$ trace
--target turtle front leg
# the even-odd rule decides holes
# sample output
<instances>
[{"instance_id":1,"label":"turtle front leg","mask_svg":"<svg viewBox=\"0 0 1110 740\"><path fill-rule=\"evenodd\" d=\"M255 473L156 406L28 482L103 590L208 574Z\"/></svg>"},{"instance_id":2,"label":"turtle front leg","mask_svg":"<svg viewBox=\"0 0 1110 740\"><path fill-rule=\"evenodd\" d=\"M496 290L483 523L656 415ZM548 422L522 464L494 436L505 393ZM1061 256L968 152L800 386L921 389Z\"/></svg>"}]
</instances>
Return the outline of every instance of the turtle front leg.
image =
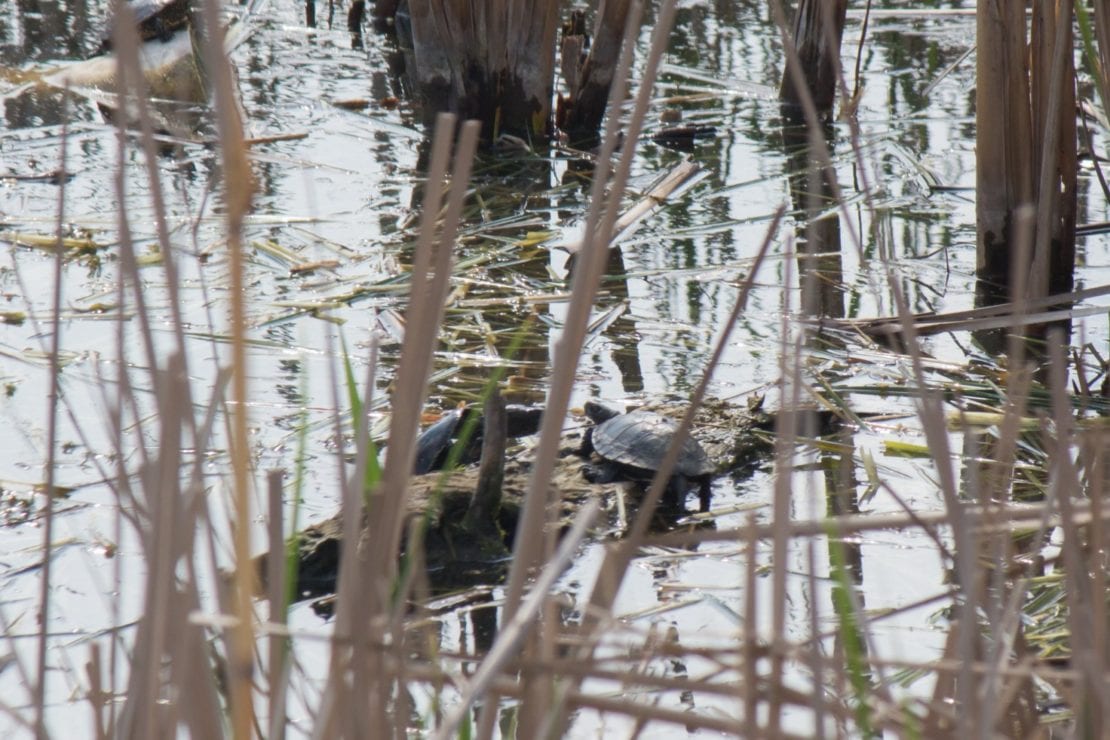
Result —
<instances>
[{"instance_id":1,"label":"turtle front leg","mask_svg":"<svg viewBox=\"0 0 1110 740\"><path fill-rule=\"evenodd\" d=\"M673 474L670 479L664 491L662 503L665 508L678 512L685 511L685 499L688 486L685 477L679 474Z\"/></svg>"},{"instance_id":2,"label":"turtle front leg","mask_svg":"<svg viewBox=\"0 0 1110 740\"><path fill-rule=\"evenodd\" d=\"M586 480L591 483L598 484L606 484L619 480L621 476L619 467L608 461L604 461L594 464L587 464L583 466L582 473Z\"/></svg>"},{"instance_id":3,"label":"turtle front leg","mask_svg":"<svg viewBox=\"0 0 1110 740\"><path fill-rule=\"evenodd\" d=\"M711 483L711 479L707 476L701 480L699 491L699 496L700 512L705 513L709 512L712 494Z\"/></svg>"}]
</instances>

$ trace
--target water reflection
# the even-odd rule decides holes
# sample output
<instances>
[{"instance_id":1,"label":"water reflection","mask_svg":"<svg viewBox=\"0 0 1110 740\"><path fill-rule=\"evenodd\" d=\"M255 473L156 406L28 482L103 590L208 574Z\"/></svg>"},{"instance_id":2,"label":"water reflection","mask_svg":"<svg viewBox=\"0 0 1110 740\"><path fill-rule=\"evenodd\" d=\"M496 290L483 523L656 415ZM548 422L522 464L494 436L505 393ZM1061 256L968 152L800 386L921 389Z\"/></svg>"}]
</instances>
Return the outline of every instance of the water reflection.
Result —
<instances>
[{"instance_id":1,"label":"water reflection","mask_svg":"<svg viewBox=\"0 0 1110 740\"><path fill-rule=\"evenodd\" d=\"M465 227L456 243L455 263L473 261L486 267L469 273L460 285L444 323L451 329L445 334L439 366L458 369L451 384L432 391L448 407L462 400L474 400L497 368L511 368L510 388L505 395L513 403L537 403L545 399L544 380L550 364L549 323L536 318L550 309L546 303L520 300L550 281L547 253L527 246L516 247L501 236L502 229L517 234L512 214L483 226L481 222L491 214L530 210L556 210L558 203L552 196L553 160L528 154L512 157L485 154L475 162L473 179L475 194L463 218L475 226ZM422 210L425 185L421 180L412 190L411 207L414 215ZM426 141L419 146L418 169L426 173L430 144ZM408 242L400 254L401 263L411 268L414 243Z\"/></svg>"},{"instance_id":2,"label":"water reflection","mask_svg":"<svg viewBox=\"0 0 1110 740\"><path fill-rule=\"evenodd\" d=\"M90 121L96 119L96 114L83 96L57 88L52 88L43 86L15 96L7 96L3 101L4 119L8 130L53 127L81 120Z\"/></svg>"},{"instance_id":3,"label":"water reflection","mask_svg":"<svg viewBox=\"0 0 1110 740\"><path fill-rule=\"evenodd\" d=\"M98 113L108 123L135 129L139 127L138 105L133 101L120 101L116 95L118 70L115 57L110 54L100 54L85 60L67 62L48 67L29 67L19 75L8 75L23 83L3 96L5 120L9 129L29 129L95 119ZM147 104L155 133L182 140L190 140L212 134L206 123L209 117L203 104L207 101L207 90L195 53L197 39L190 30L181 30L167 38L154 38L139 45L139 58L146 84ZM47 12L42 19L46 26L31 25L36 30L58 31L50 25L60 19Z\"/></svg>"},{"instance_id":4,"label":"water reflection","mask_svg":"<svg viewBox=\"0 0 1110 740\"><path fill-rule=\"evenodd\" d=\"M814 142L807 127L793 122L784 115L782 129L783 148L788 157L790 189L797 218L798 271L801 294L801 311L804 316L839 318L845 315L840 227L840 213L835 208L837 201L833 183L838 174L833 166L825 166L826 159L818 147L825 147L831 160L835 154L833 130L825 129L823 142Z\"/></svg>"},{"instance_id":5,"label":"water reflection","mask_svg":"<svg viewBox=\"0 0 1110 740\"><path fill-rule=\"evenodd\" d=\"M83 59L99 45L100 30L104 24L104 3L85 0L5 0L0 18L0 65L18 67L31 63L62 59Z\"/></svg>"},{"instance_id":6,"label":"water reflection","mask_svg":"<svg viewBox=\"0 0 1110 740\"><path fill-rule=\"evenodd\" d=\"M612 348L611 356L618 373L621 390L630 396L644 390L643 371L640 362L637 321L628 315L627 307L630 302L628 279L622 249L610 249L605 273L608 277L601 283L606 295L599 301L598 311L620 310L620 314L609 325L604 332Z\"/></svg>"}]
</instances>

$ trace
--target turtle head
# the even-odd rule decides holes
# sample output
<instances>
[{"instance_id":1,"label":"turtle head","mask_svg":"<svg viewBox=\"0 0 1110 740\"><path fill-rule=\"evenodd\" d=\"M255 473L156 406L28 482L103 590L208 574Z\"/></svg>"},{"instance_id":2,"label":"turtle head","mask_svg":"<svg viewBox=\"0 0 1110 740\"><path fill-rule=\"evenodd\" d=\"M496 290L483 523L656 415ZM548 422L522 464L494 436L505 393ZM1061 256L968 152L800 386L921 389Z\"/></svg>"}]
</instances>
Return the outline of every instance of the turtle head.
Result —
<instances>
[{"instance_id":1,"label":"turtle head","mask_svg":"<svg viewBox=\"0 0 1110 740\"><path fill-rule=\"evenodd\" d=\"M583 408L587 417L596 424L600 424L619 415L626 413L623 408L614 404L591 399L586 401Z\"/></svg>"}]
</instances>

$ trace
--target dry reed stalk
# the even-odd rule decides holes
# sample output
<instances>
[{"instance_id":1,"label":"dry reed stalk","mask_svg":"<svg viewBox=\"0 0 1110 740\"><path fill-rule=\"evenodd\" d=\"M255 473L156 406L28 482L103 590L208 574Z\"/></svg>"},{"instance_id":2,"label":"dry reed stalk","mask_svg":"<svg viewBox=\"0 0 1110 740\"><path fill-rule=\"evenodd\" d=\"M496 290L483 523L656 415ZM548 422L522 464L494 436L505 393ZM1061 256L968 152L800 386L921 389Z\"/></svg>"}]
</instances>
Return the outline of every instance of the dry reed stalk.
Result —
<instances>
[{"instance_id":1,"label":"dry reed stalk","mask_svg":"<svg viewBox=\"0 0 1110 740\"><path fill-rule=\"evenodd\" d=\"M791 514L793 455L799 432L799 410L801 403L802 378L800 369L803 337L800 333L795 336L790 327L791 305L789 292L785 292L780 324L779 365L780 411L776 419L775 429L771 535L773 573L772 571L771 662L769 679L770 691L766 732L774 737L781 732L782 698L779 691L782 686L786 646L785 629L788 600L786 592L787 563ZM793 286L793 241L788 238L784 264L784 283Z\"/></svg>"},{"instance_id":2,"label":"dry reed stalk","mask_svg":"<svg viewBox=\"0 0 1110 740\"><path fill-rule=\"evenodd\" d=\"M171 393L155 398L161 407L161 445L156 458L147 461L142 476L142 486L148 493L146 527L140 521L138 529L150 568L144 616L136 636L126 703L120 717L120 731L133 736L152 736L159 724L154 713L161 682L157 680L159 665L165 655L169 600L169 587L172 580L172 531L174 497L179 491L175 474L172 479L164 472L174 470L181 447L179 433L180 407L168 399L181 397ZM150 137L152 133L138 57L134 20L129 8L119 7L113 32L119 70L117 77L120 101L135 99L155 214L165 213L159 182L154 149ZM121 278L131 280L138 305L143 306L127 221L123 167L117 174L117 193L120 205ZM142 309L140 325L149 366L157 388L168 390L159 377L159 363L154 354L148 317ZM157 218L159 243L166 254L167 283L176 284L164 218ZM178 352L166 368L180 367L182 353ZM126 141L121 132L120 147Z\"/></svg>"},{"instance_id":3,"label":"dry reed stalk","mask_svg":"<svg viewBox=\"0 0 1110 740\"><path fill-rule=\"evenodd\" d=\"M342 481L344 535L342 561L360 565L360 549L366 546L362 538L366 525L366 515L370 492L366 488L369 456L377 452L370 440L368 411L372 406L378 359L378 342L376 336L371 336L369 358L363 388L362 414L354 420L356 453L354 470L346 479L342 455L336 455L338 479ZM345 704L341 701L338 706L348 708L343 717L348 724L347 735L357 737L382 719L376 713L381 705L361 701L354 689L359 686L372 686L373 682L367 673L376 665L377 657L369 655L370 645L355 638L351 654L342 656L348 661L350 675L343 685ZM337 600L341 592L343 597L336 616L336 629L342 624L344 634L359 635L362 616L370 614L371 602L370 590L377 587L374 579L381 577L381 571L374 568L347 568L340 576L342 592L337 587ZM402 608L407 600L407 591L402 588L397 605ZM423 549L419 541L412 544L416 557ZM335 419L337 433L343 424L337 412ZM333 372L333 393L339 393ZM399 651L404 642L396 639L394 643ZM423 567L419 562L410 567L414 570ZM335 660L333 655L333 665L343 666L343 662ZM404 708L398 707L393 716L397 716Z\"/></svg>"},{"instance_id":4,"label":"dry reed stalk","mask_svg":"<svg viewBox=\"0 0 1110 740\"><path fill-rule=\"evenodd\" d=\"M759 618L757 609L758 541L755 514L749 514L743 533L743 541L746 545L746 555L744 591L744 624L740 642L740 653L742 662L740 686L743 710L742 722L743 736L751 738L757 737L759 728L757 683L758 677L757 657L760 651L757 645L759 630Z\"/></svg>"},{"instance_id":5,"label":"dry reed stalk","mask_svg":"<svg viewBox=\"0 0 1110 740\"><path fill-rule=\"evenodd\" d=\"M267 586L268 618L271 623L282 625L286 624L286 573L285 562L286 556L283 529L282 470L271 470L267 476L267 497L268 525L267 534L269 545L267 565L268 582ZM267 726L267 737L271 740L281 740L285 737L286 714L286 683L288 664L285 639L276 634L271 634L269 642L267 683L269 712Z\"/></svg>"},{"instance_id":6,"label":"dry reed stalk","mask_svg":"<svg viewBox=\"0 0 1110 740\"><path fill-rule=\"evenodd\" d=\"M384 577L380 569L360 567L360 548L365 548L366 508L370 492L365 490L365 475L368 464L368 414L364 413L354 420L356 450L354 472L348 476L342 450L335 456L336 478L340 481L342 528L340 563L355 564L351 567L341 567L336 582L336 603L327 681L319 703L320 710L313 731L315 737L356 736L387 721L383 701L362 702L355 692L355 686L366 686L378 694L386 690L366 678L367 672L377 665L378 656L366 654L366 644L357 637L362 631L362 618L369 613L370 589L375 588L374 578ZM332 362L329 377L333 408L332 422L336 439L343 435L342 403L337 369ZM363 397L365 410L370 407L377 364L377 342L372 338ZM330 358L336 356L331 335L327 337Z\"/></svg>"},{"instance_id":7,"label":"dry reed stalk","mask_svg":"<svg viewBox=\"0 0 1110 740\"><path fill-rule=\"evenodd\" d=\"M845 202L836 183L829 145L819 121L832 109L837 87L846 92L839 56L847 3L803 3L797 7L793 34L788 34L780 2L772 6L786 52L786 66L780 90L780 100L802 109L809 145L804 149L807 174L807 195L800 204L807 216L804 232L806 259L800 263L801 313L825 315L832 310L839 315L838 301L825 298L830 286L819 264L815 263L812 252L840 251L839 224L827 225L813 223L825 206L818 196L830 196L844 209ZM789 531L791 516L793 454L800 430L813 424L807 413L801 409L803 346L809 343L805 326L791 343L789 293L781 327L780 364L781 411L776 421L773 491L772 550L772 602L770 691L766 732L772 735L781 732L782 690L787 649L784 633L787 603L785 565L791 538ZM824 701L816 710L816 732L825 733L820 721L826 709ZM786 254L786 285L791 285L793 264L790 253ZM866 625L855 598L851 600L856 624ZM809 662L818 666L822 659L814 649ZM853 230L849 234L859 251L862 247ZM826 536L832 538L835 525L828 526ZM817 617L815 603L810 618L815 624ZM852 142L859 157L858 140Z\"/></svg>"},{"instance_id":8,"label":"dry reed stalk","mask_svg":"<svg viewBox=\"0 0 1110 740\"><path fill-rule=\"evenodd\" d=\"M229 266L231 357L231 420L230 457L233 473L235 592L232 612L237 621L229 643L228 674L232 735L242 740L249 737L255 724L252 695L253 655L254 646L252 596L256 591L250 537L251 508L250 501L252 471L249 450L249 400L247 384L248 369L246 354L246 311L244 301L244 263L242 239L243 224L253 198L254 185L229 63L225 54L224 34L217 0L203 0L202 62L213 101L220 143Z\"/></svg>"},{"instance_id":9,"label":"dry reed stalk","mask_svg":"<svg viewBox=\"0 0 1110 740\"><path fill-rule=\"evenodd\" d=\"M1016 292L1014 301L980 306L970 309L931 313L916 314L912 317L919 336L952 331L975 331L1003 328L1016 329L1033 321L1044 323L1062 318L1078 318L1093 314L1084 309L1074 309L1063 312L1042 310L1063 303L1075 303L1110 294L1110 284L1038 298L1023 297L1019 298ZM1015 210L1016 253L1019 258L1012 263L1011 284L1021 289L1028 274L1028 256L1031 252L1031 246L1034 208L1027 204ZM805 320L815 324L855 329L875 337L889 336L897 333L900 320L896 317L882 317L863 319L830 320L826 317ZM1012 367L1021 367L1026 352L1024 341L1016 341L1020 336L1011 331L1009 335L1008 364ZM1023 265L1020 261L1023 254L1027 260Z\"/></svg>"},{"instance_id":10,"label":"dry reed stalk","mask_svg":"<svg viewBox=\"0 0 1110 740\"><path fill-rule=\"evenodd\" d=\"M622 213L614 225L613 241L618 242L631 235L647 215L660 207L679 190L684 190L695 182L702 170L700 166L689 160L682 160L668 171L628 209ZM573 255L577 250L571 250Z\"/></svg>"},{"instance_id":11,"label":"dry reed stalk","mask_svg":"<svg viewBox=\"0 0 1110 740\"><path fill-rule=\"evenodd\" d=\"M1084 469L1083 481L1091 509L1095 515L1087 528L1086 551L1087 558L1086 569L1091 581L1090 591L1092 595L1091 618L1092 674L1106 678L1110 660L1110 637L1107 624L1108 608L1105 599L1100 597L1108 592L1107 569L1110 565L1108 555L1107 529L1100 519L1106 513L1105 502L1110 484L1110 431L1081 431L1078 443L1078 457ZM1104 706L1101 717L1103 727L1110 719L1110 711ZM1099 692L1095 694L1105 705L1106 698L1105 692Z\"/></svg>"},{"instance_id":12,"label":"dry reed stalk","mask_svg":"<svg viewBox=\"0 0 1110 740\"><path fill-rule=\"evenodd\" d=\"M579 259L574 275L570 301L562 332L553 352L552 378L532 471L524 499L515 539L514 556L508 579L504 619L511 620L522 600L526 581L534 570L554 548L554 530L547 526L556 509L554 498L558 493L549 487L562 432L562 427L575 379L579 358L607 256L636 141L643 119L642 111L631 120L616 173L610 178L611 161L620 138L617 116L609 119L597 161ZM634 1L624 32L625 40L610 97L612 111L624 99L633 57L633 40L639 27L643 5ZM493 693L480 712L477 739L486 740L492 735L499 699ZM663 48L658 24L649 64L657 66ZM641 91L636 110L646 107L646 95L651 86L649 81ZM663 7L673 15L673 1Z\"/></svg>"},{"instance_id":13,"label":"dry reed stalk","mask_svg":"<svg viewBox=\"0 0 1110 740\"><path fill-rule=\"evenodd\" d=\"M1062 520L1049 501L1035 504L981 506L969 503L962 510L969 521L969 528L984 537L1003 532L1011 533L1029 528L1062 526ZM927 512L843 515L836 520L837 531L843 534L856 534L870 531L941 527L949 523L950 511L943 510ZM746 530L742 528L712 530L676 531L645 538L644 546L668 548L694 548L703 543L735 541L742 538ZM789 524L789 537L796 538L819 536L825 533L829 524L826 520L803 521L795 520ZM1071 521L1078 526L1092 525L1096 511L1090 504L1076 503L1072 506ZM761 540L773 536L773 525L763 524L757 526L757 535ZM1104 525L1110 518L1110 513L1097 509L1098 518Z\"/></svg>"},{"instance_id":14,"label":"dry reed stalk","mask_svg":"<svg viewBox=\"0 0 1110 740\"><path fill-rule=\"evenodd\" d=\"M40 584L38 620L40 631L37 647L37 669L32 698L35 715L35 734L41 738L47 737L46 718L47 645L50 621L50 603L53 548L55 480L60 393L61 307L65 250L63 244L66 208L66 177L59 178L58 209L55 225L56 236L51 311L51 340L49 352L50 383L48 392L47 449L44 474L45 484L43 531L43 558ZM59 172L66 172L69 138L68 105L63 103Z\"/></svg>"},{"instance_id":15,"label":"dry reed stalk","mask_svg":"<svg viewBox=\"0 0 1110 740\"><path fill-rule=\"evenodd\" d=\"M388 718L382 696L387 690L380 685L384 681L367 684L370 702L357 701L354 694L354 675L362 669L355 661L357 635L362 631L362 615L368 615L369 596L362 587L363 579L359 577L359 549L364 522L363 511L366 503L363 499L360 479L346 479L344 462L338 454L335 459L338 479L345 482L341 485L342 537L340 563L356 564L356 567L341 567L337 577L334 634L338 641L333 644L329 656L329 670L327 682L322 692L318 717L313 729L313 737L357 736L359 728L369 728L371 721L387 727ZM337 410L332 419L336 436L341 434L342 426L339 384L333 366L330 381L333 407ZM364 656L371 670L377 667L376 655ZM380 575L384 572L371 568L370 573Z\"/></svg>"},{"instance_id":16,"label":"dry reed stalk","mask_svg":"<svg viewBox=\"0 0 1110 740\"><path fill-rule=\"evenodd\" d=\"M1054 493L1059 506L1064 537L1062 547L1072 660L1082 677L1070 702L1076 715L1078 733L1091 737L1106 737L1106 722L1110 714L1110 698L1106 691L1106 657L1095 640L1096 628L1093 622L1094 617L1105 612L1106 593L1092 591L1092 580L1084 550L1092 549L1101 556L1103 542L1090 542L1089 533L1077 526L1072 515L1073 496L1085 490L1070 452L1075 435L1075 422L1067 394L1066 360L1062 332L1053 329L1048 336L1049 387L1053 398L1052 430L1046 422L1045 436L1049 443L1049 490ZM1106 566L1100 563L1096 567L1101 570ZM1095 601L1103 605L1096 608Z\"/></svg>"},{"instance_id":17,"label":"dry reed stalk","mask_svg":"<svg viewBox=\"0 0 1110 740\"><path fill-rule=\"evenodd\" d=\"M90 646L90 654L89 661L86 665L86 674L89 684L89 692L88 697L93 709L93 723L96 740L105 740L109 737L107 728L104 722L103 711L109 696L102 686L102 672L103 668L99 643L93 642Z\"/></svg>"},{"instance_id":18,"label":"dry reed stalk","mask_svg":"<svg viewBox=\"0 0 1110 740\"><path fill-rule=\"evenodd\" d=\"M462 126L451 171L451 185L441 226L439 220L443 190L456 120L451 114L441 114L436 128L423 210L422 225L414 259L406 330L392 406L393 410L387 457L379 487L368 496L364 549L359 547L362 525L362 476L360 472L344 486L344 548L337 592L336 633L339 637L365 634L368 651L334 651L317 731L323 735L347 722L347 730L394 726L389 708L393 677L382 670L384 655L377 645L399 644L401 607L392 603L389 590L395 582L405 508L404 500L413 465L417 427L427 391L427 383L453 263L453 249L480 127L473 121ZM365 680L357 685L348 685L349 671ZM368 701L356 697L353 691L361 693Z\"/></svg>"},{"instance_id":19,"label":"dry reed stalk","mask_svg":"<svg viewBox=\"0 0 1110 740\"><path fill-rule=\"evenodd\" d=\"M814 740L823 740L826 736L826 723L830 708L821 686L817 688L813 697L814 701L812 707L814 718ZM817 577L818 567L814 538L809 538L806 543L807 567L807 584L811 593L818 593L818 581ZM821 649L809 649L802 659L817 682L825 673L824 667L826 660ZM820 630L818 609L814 603L809 610L809 629L811 634L818 634ZM839 667L847 662L837 659L843 657L835 654L829 662L838 667L834 670L837 675L842 675L846 672ZM834 706L831 712L835 712Z\"/></svg>"}]
</instances>

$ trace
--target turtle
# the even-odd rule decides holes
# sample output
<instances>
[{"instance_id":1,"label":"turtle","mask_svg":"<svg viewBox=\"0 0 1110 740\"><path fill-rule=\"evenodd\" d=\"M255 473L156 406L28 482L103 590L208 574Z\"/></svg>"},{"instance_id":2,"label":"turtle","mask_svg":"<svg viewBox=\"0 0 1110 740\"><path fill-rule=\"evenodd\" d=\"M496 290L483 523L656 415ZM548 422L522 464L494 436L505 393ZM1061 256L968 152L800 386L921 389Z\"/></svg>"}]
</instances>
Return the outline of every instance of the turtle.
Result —
<instances>
[{"instance_id":1,"label":"turtle","mask_svg":"<svg viewBox=\"0 0 1110 740\"><path fill-rule=\"evenodd\" d=\"M176 31L187 26L191 22L192 0L130 0L129 6L135 17L136 29L141 41L161 40L168 41ZM102 54L112 51L111 27L102 34L101 44L97 53Z\"/></svg>"},{"instance_id":2,"label":"turtle","mask_svg":"<svg viewBox=\"0 0 1110 740\"><path fill-rule=\"evenodd\" d=\"M649 481L655 475L678 429L678 424L666 416L644 409L624 413L610 405L591 400L585 404L586 415L596 424L584 434L582 450L583 454L595 453L601 460L600 464L587 465L582 472L591 483L605 483L623 479ZM718 471L699 441L687 436L665 492L663 504L674 509L683 509L686 492L694 484L698 485L700 511L709 511L712 477Z\"/></svg>"},{"instance_id":3,"label":"turtle","mask_svg":"<svg viewBox=\"0 0 1110 740\"><path fill-rule=\"evenodd\" d=\"M419 475L442 469L446 463L452 446L458 443L460 432L473 416L477 415L476 425L464 448L459 453L458 463L466 464L477 461L482 445L483 427L482 410L479 406L461 406L444 413L439 420L424 430L417 439L413 474ZM538 407L510 404L506 406L506 436L513 439L538 433L543 409Z\"/></svg>"}]
</instances>

